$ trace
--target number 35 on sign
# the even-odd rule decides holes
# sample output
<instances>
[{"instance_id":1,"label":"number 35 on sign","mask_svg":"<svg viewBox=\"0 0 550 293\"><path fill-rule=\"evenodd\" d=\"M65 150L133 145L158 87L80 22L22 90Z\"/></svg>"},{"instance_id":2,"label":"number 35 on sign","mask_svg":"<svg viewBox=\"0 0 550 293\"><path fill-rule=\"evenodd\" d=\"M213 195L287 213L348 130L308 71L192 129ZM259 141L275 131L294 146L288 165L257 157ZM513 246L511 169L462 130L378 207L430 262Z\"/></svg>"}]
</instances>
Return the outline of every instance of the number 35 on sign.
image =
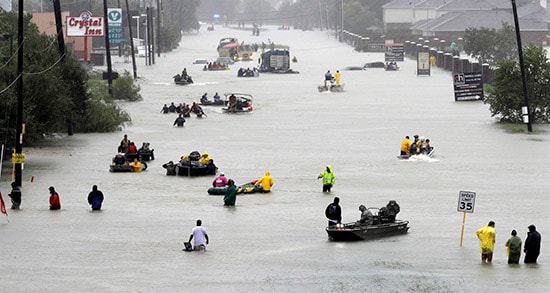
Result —
<instances>
[{"instance_id":1,"label":"number 35 on sign","mask_svg":"<svg viewBox=\"0 0 550 293\"><path fill-rule=\"evenodd\" d=\"M459 212L464 212L473 213L474 211L476 193L475 192L467 191L459 191L459 196L457 210Z\"/></svg>"}]
</instances>

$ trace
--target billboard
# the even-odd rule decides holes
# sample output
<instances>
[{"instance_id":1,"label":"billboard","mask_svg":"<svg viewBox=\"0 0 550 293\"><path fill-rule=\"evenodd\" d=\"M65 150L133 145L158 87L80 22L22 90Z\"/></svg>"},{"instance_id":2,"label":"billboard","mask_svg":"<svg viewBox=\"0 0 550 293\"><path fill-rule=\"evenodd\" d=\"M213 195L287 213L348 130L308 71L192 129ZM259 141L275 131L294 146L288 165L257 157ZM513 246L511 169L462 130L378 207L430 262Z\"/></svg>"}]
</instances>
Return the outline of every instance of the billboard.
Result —
<instances>
[{"instance_id":1,"label":"billboard","mask_svg":"<svg viewBox=\"0 0 550 293\"><path fill-rule=\"evenodd\" d=\"M391 62L400 61L400 62L404 61L404 45L402 44L392 43L390 44L385 44L385 62Z\"/></svg>"},{"instance_id":2,"label":"billboard","mask_svg":"<svg viewBox=\"0 0 550 293\"><path fill-rule=\"evenodd\" d=\"M93 17L90 11L85 10L81 12L79 16L67 16L66 18L67 36L83 36L87 37L104 36L105 31L104 18L102 17Z\"/></svg>"}]
</instances>

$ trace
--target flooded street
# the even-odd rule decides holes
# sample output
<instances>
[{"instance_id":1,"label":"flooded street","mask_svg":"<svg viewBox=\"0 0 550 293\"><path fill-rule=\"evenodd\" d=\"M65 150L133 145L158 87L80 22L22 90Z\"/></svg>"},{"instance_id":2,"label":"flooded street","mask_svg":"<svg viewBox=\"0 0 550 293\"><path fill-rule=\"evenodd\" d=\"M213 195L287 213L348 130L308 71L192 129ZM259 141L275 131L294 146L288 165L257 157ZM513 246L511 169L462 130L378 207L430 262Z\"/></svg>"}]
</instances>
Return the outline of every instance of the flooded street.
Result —
<instances>
[{"instance_id":1,"label":"flooded street","mask_svg":"<svg viewBox=\"0 0 550 293\"><path fill-rule=\"evenodd\" d=\"M343 93L319 93L317 89L328 69L333 72L346 66L384 60L383 53L358 53L326 32L280 30L269 26L256 37L249 31L218 27L185 36L176 51L155 56L156 65L146 67L144 58L136 58L143 101L120 104L132 116L133 123L119 132L84 134L50 140L40 147L24 148L28 158L23 170L22 210L8 211L10 223L0 225L0 281L5 292L69 291L74 292L400 292L542 292L550 288L550 243L544 240L550 237L549 199L550 126L534 125L534 134L511 134L496 123L483 102L454 102L451 74L435 67L430 77L415 76L416 62L406 59L395 73L374 67L364 71L342 71ZM215 59L218 40L229 35L247 43L267 41L290 46L290 53L299 60L290 66L301 74L262 74L257 78L237 78L238 67L257 67L257 61L233 64L230 71L202 71L202 65L191 64L197 58ZM398 218L411 221L409 234L376 240L356 242L331 242L326 238L324 209L337 195L341 200L343 222L355 221L361 216L357 206L380 207L393 199L402 206ZM275 181L271 194L250 194L238 196L235 208L224 207L222 197L206 194L214 177L194 177L166 176L162 164L195 150L208 152L220 170L239 185L261 177L268 169ZM175 114L159 114L163 104L198 101L206 91L211 99L215 93L244 92L254 95L254 112L241 115L223 114L219 107L205 106L206 118L189 117L184 128L173 128ZM142 173L109 173L109 165L124 134L138 145L150 141L156 157ZM536 225L543 238L539 265L509 267L504 244L513 228L524 241L529 223ZM430 138L436 157L431 161L397 160L402 137L416 134ZM492 220L496 222L497 235L493 265L481 265L476 230ZM211 237L206 253L182 252L183 245L199 217ZM456 210L460 190L476 191L475 212L467 215L462 247L459 242L463 215ZM91 212L85 198L95 183L106 196L102 212ZM331 194L323 193L318 175L328 164L332 165L337 179ZM61 196L62 211L48 211L48 186L54 186ZM3 165L0 189L9 208L10 165ZM185 86L174 85L172 77L186 68L196 84ZM133 67L115 56L113 66L120 73Z\"/></svg>"}]
</instances>

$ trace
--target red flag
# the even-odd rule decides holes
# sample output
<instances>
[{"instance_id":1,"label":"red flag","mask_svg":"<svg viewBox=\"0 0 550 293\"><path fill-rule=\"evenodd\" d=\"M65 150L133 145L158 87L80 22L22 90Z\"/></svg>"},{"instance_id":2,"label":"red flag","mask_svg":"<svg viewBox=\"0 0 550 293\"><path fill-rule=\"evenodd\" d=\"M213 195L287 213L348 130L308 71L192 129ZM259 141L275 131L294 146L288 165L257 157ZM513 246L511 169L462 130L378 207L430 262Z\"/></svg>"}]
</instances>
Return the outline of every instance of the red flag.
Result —
<instances>
[{"instance_id":1,"label":"red flag","mask_svg":"<svg viewBox=\"0 0 550 293\"><path fill-rule=\"evenodd\" d=\"M6 215L7 216L8 216L7 213L5 205L1 192L0 193L0 211L1 213Z\"/></svg>"}]
</instances>

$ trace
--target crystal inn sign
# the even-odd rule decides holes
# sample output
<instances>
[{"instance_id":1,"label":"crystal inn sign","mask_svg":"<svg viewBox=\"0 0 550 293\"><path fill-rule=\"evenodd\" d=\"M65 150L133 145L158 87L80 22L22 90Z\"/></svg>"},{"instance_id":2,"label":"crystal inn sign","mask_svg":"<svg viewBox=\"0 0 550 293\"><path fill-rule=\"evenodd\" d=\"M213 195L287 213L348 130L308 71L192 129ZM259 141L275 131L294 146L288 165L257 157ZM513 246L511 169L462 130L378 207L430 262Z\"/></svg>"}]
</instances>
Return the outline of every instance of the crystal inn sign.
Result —
<instances>
[{"instance_id":1,"label":"crystal inn sign","mask_svg":"<svg viewBox=\"0 0 550 293\"><path fill-rule=\"evenodd\" d=\"M93 17L90 11L85 10L81 12L79 16L67 16L66 18L67 36L80 36L87 37L104 36L105 29L104 22L104 17Z\"/></svg>"}]
</instances>

